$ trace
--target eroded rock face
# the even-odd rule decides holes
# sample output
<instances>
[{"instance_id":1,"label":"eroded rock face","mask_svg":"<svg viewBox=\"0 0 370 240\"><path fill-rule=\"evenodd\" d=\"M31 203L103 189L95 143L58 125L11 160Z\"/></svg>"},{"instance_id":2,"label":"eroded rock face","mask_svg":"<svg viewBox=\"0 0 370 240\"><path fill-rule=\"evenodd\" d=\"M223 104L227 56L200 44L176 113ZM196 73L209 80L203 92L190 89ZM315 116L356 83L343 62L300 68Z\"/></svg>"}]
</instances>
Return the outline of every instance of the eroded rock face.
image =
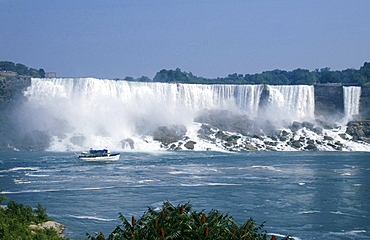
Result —
<instances>
[{"instance_id":1,"label":"eroded rock face","mask_svg":"<svg viewBox=\"0 0 370 240\"><path fill-rule=\"evenodd\" d=\"M343 114L344 105L343 102L343 89L342 85L338 84L332 84L330 85L316 85L314 86L315 98L315 115L319 116L320 115L326 116L329 115Z\"/></svg>"}]
</instances>

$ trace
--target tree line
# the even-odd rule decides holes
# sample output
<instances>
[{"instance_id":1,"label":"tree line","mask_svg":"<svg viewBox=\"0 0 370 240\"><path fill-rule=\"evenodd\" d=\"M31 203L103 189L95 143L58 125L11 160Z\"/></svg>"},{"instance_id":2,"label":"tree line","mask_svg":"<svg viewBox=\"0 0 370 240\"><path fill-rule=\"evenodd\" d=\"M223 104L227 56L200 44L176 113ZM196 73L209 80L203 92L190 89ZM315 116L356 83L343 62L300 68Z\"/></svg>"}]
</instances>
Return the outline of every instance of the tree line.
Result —
<instances>
[{"instance_id":1,"label":"tree line","mask_svg":"<svg viewBox=\"0 0 370 240\"><path fill-rule=\"evenodd\" d=\"M194 75L190 72L183 71L179 68L172 70L168 70L164 69L158 72L153 79L151 79L145 76L135 79L131 77L127 77L123 80L132 81L139 81L146 82L150 81L157 82L172 82L181 83L204 84L258 84L281 85L301 85L324 84L329 84L336 83L348 85L370 86L370 63L365 62L363 66L358 69L348 69L340 71L338 70L333 71L328 68L323 68L312 71L300 68L290 71L276 69L271 71L265 71L261 73L251 74L238 74L236 73L230 74L226 77L210 78L199 77Z\"/></svg>"},{"instance_id":2,"label":"tree line","mask_svg":"<svg viewBox=\"0 0 370 240\"><path fill-rule=\"evenodd\" d=\"M23 64L19 63L16 63L8 61L0 61L0 71L5 72L14 72L18 75L23 76L28 76L38 78L43 78L45 77L45 73L44 69L41 68L37 70L38 69L30 68L28 67Z\"/></svg>"},{"instance_id":3,"label":"tree line","mask_svg":"<svg viewBox=\"0 0 370 240\"><path fill-rule=\"evenodd\" d=\"M183 71L179 68L172 70L163 69L156 73L153 79L146 76L135 78L128 76L123 79L127 81L150 82L186 83L197 84L258 84L281 85L301 85L324 84L331 84L335 83L349 85L370 86L370 62L366 62L358 69L349 68L345 70L332 70L328 67L314 70L314 71L299 68L291 71L281 70L277 69L254 74L240 74L236 73L230 74L226 77L208 78L201 77L194 75L190 72ZM0 61L0 72L14 72L18 75L25 76L45 78L45 72L42 68L38 70L33 68L29 68L23 64L10 62L11 61Z\"/></svg>"}]
</instances>

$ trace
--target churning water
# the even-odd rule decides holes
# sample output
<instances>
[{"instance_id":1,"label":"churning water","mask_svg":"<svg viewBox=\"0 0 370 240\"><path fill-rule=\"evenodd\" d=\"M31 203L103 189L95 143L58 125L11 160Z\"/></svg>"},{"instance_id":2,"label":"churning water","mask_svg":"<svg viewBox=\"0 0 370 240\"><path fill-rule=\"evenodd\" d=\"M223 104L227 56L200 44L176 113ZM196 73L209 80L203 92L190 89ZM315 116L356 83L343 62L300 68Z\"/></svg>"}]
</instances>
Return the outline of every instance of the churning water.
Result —
<instances>
[{"instance_id":1,"label":"churning water","mask_svg":"<svg viewBox=\"0 0 370 240\"><path fill-rule=\"evenodd\" d=\"M222 213L228 213L242 224L251 217L258 223L266 222L265 230L272 234L283 235L290 234L297 239L370 239L370 153L366 152L235 152L231 153L217 152L188 151L176 152L154 151L156 152L123 152L119 161L113 162L86 162L79 160L72 152L24 152L0 153L0 188L8 198L34 207L39 203L46 207L50 216L66 226L65 235L73 240L84 239L86 232L102 231L107 236L119 223L118 214L141 216L147 210L147 206L160 207L164 201L169 200L175 205L190 202L196 211L217 209Z\"/></svg>"}]
</instances>

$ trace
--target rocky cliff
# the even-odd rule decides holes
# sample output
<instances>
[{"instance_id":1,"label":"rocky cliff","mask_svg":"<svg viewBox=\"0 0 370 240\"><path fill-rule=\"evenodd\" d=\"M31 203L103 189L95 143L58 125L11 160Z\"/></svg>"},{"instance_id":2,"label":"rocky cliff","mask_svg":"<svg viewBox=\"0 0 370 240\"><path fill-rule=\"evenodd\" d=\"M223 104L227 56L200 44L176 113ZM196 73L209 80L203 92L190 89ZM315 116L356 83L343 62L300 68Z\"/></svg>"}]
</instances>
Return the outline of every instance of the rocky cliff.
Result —
<instances>
[{"instance_id":1,"label":"rocky cliff","mask_svg":"<svg viewBox=\"0 0 370 240\"><path fill-rule=\"evenodd\" d=\"M370 120L364 120L362 121L352 121L347 124L347 128L346 133L354 137L352 138L357 141L363 141L369 143L370 143Z\"/></svg>"},{"instance_id":2,"label":"rocky cliff","mask_svg":"<svg viewBox=\"0 0 370 240\"><path fill-rule=\"evenodd\" d=\"M329 116L342 115L343 113L344 106L343 99L343 88L341 84L332 84L330 85L315 85L314 87L315 99L315 115L320 116Z\"/></svg>"},{"instance_id":3,"label":"rocky cliff","mask_svg":"<svg viewBox=\"0 0 370 240\"><path fill-rule=\"evenodd\" d=\"M366 119L370 120L370 87L362 87L361 90L360 107L360 111L362 118L362 119Z\"/></svg>"}]
</instances>

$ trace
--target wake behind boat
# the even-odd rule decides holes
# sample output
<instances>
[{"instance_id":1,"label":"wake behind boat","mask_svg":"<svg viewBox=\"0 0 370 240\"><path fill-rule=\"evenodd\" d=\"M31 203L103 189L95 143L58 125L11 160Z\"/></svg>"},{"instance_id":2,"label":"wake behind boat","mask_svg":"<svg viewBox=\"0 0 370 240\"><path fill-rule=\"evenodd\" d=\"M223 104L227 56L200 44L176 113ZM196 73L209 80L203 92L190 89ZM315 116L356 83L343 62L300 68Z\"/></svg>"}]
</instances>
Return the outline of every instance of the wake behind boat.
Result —
<instances>
[{"instance_id":1,"label":"wake behind boat","mask_svg":"<svg viewBox=\"0 0 370 240\"><path fill-rule=\"evenodd\" d=\"M91 161L112 161L119 160L120 156L120 153L116 153L112 154L108 149L104 149L98 150L91 149L87 152L82 152L79 156L78 158L82 160Z\"/></svg>"}]
</instances>

